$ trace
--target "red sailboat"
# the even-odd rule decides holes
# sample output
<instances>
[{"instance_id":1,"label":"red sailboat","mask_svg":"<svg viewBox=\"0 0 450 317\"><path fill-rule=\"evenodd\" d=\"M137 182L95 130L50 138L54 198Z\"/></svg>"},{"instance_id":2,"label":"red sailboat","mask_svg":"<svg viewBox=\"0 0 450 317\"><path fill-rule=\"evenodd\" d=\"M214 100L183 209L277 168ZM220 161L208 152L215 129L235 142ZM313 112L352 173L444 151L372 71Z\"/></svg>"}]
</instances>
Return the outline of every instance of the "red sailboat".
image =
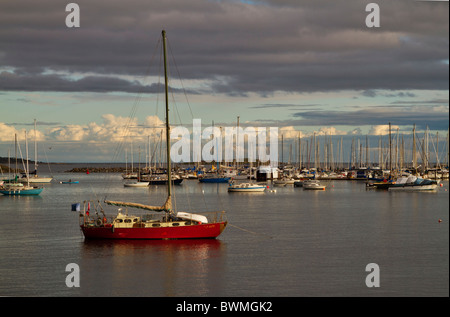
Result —
<instances>
[{"instance_id":1,"label":"red sailboat","mask_svg":"<svg viewBox=\"0 0 450 317\"><path fill-rule=\"evenodd\" d=\"M215 238L220 235L225 228L227 224L224 211L209 213L196 214L184 212L175 212L172 208L172 202L171 198L172 184L170 154L170 139L168 97L167 59L166 48L166 34L163 29L162 34L164 57L165 91L166 113L166 126L167 160L168 193L166 201L163 206L151 206L138 203L106 200L104 202L109 205L135 208L159 212L156 214L150 214L142 216L123 214L121 208L116 216L109 220L104 212L100 202L95 205L95 216L91 216L91 202L84 202L83 212L80 209L80 226L85 238L90 239L184 239Z\"/></svg>"}]
</instances>

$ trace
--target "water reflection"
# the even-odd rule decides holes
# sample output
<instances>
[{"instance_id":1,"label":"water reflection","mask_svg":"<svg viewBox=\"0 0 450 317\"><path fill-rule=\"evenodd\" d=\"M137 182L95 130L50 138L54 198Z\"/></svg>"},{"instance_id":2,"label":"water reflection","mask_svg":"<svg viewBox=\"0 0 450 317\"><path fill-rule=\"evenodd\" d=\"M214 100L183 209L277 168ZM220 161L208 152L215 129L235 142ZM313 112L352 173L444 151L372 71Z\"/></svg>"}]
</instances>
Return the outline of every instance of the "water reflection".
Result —
<instances>
[{"instance_id":1,"label":"water reflection","mask_svg":"<svg viewBox=\"0 0 450 317\"><path fill-rule=\"evenodd\" d=\"M12 202L22 201L30 203L31 202L38 200L38 201L43 199L42 198L40 195L0 195L0 201L5 201L5 203L8 201L14 201Z\"/></svg>"},{"instance_id":2,"label":"water reflection","mask_svg":"<svg viewBox=\"0 0 450 317\"><path fill-rule=\"evenodd\" d=\"M150 240L84 241L81 250L81 261L80 265L81 277L81 291L83 296L204 296L219 293L223 283L223 273L225 265L226 249L225 245L222 241L214 239L203 239L199 240Z\"/></svg>"}]
</instances>

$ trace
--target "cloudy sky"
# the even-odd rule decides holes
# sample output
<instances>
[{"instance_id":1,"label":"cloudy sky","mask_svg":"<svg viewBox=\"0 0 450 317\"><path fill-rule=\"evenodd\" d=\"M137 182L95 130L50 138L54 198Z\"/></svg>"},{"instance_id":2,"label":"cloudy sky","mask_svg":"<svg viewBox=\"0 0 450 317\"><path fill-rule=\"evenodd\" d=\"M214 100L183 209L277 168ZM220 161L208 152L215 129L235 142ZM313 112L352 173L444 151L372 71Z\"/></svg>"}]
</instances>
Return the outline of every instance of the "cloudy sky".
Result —
<instances>
[{"instance_id":1,"label":"cloudy sky","mask_svg":"<svg viewBox=\"0 0 450 317\"><path fill-rule=\"evenodd\" d=\"M161 75L160 40L162 28L167 31L170 55L172 122L191 127L193 118L200 118L205 125L233 126L239 115L242 126L277 126L287 137L329 133L345 136L385 135L389 121L402 132L410 134L414 123L420 132L427 128L445 138L449 124L449 22L448 1L380 0L374 1L354 0L135 0L119 1L77 0L80 10L80 28L68 28L65 23L68 13L64 10L69 1L53 0L0 0L0 156L6 156L16 133L22 138L26 129L33 136L33 120L37 120L37 136L49 161L97 161L112 156L111 145L122 140L125 134L137 138L151 134L158 135L164 115L164 97L160 93L163 81ZM369 28L366 24L366 5L376 1L380 9L380 27Z\"/></svg>"}]
</instances>

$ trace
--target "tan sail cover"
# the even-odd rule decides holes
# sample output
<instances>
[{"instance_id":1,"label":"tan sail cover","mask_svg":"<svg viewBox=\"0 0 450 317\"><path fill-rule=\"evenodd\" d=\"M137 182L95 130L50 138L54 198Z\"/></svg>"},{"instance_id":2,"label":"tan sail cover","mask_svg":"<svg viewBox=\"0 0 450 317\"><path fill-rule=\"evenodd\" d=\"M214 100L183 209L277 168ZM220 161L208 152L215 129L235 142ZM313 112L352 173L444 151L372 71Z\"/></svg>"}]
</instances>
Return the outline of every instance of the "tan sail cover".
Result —
<instances>
[{"instance_id":1,"label":"tan sail cover","mask_svg":"<svg viewBox=\"0 0 450 317\"><path fill-rule=\"evenodd\" d=\"M141 204L140 203L126 202L115 201L105 200L105 203L109 205L121 206L130 207L148 210L153 211L166 211L170 212L172 210L171 197L168 197L164 205L162 206L153 206Z\"/></svg>"}]
</instances>

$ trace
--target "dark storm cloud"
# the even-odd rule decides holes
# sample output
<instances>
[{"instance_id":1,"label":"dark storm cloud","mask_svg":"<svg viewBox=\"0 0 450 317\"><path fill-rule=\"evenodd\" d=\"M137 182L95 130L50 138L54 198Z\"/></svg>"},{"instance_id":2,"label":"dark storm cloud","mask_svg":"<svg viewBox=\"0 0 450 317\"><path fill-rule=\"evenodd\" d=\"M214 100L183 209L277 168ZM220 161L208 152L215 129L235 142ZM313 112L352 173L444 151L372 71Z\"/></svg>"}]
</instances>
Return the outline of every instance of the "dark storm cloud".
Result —
<instances>
[{"instance_id":1,"label":"dark storm cloud","mask_svg":"<svg viewBox=\"0 0 450 317\"><path fill-rule=\"evenodd\" d=\"M18 0L0 4L0 66L13 71L15 76L13 84L0 78L0 90L91 91L118 91L134 92L142 88L137 81L110 78L115 75L141 76L148 73L155 74L159 67L148 68L149 63L159 64L159 52L156 45L162 28L167 29L170 49L176 61L179 72L183 79L210 80L211 92L242 96L254 91L263 95L278 91L301 92L344 90L373 91L377 89L403 90L414 89L448 89L448 3L425 3L406 0L396 1L378 0L381 11L381 28L371 30L365 26L365 6L369 1L354 0L278 1L254 1L250 4L237 1L177 0L165 1L127 0L96 1L78 0L81 11L81 27L69 29L65 24L65 2L53 0ZM48 70L55 72L90 73L83 79L71 80L63 76L49 75Z\"/></svg>"},{"instance_id":2,"label":"dark storm cloud","mask_svg":"<svg viewBox=\"0 0 450 317\"><path fill-rule=\"evenodd\" d=\"M390 122L395 125L404 126L411 126L416 123L418 129L424 130L428 127L432 127L437 130L448 130L449 103L449 99L434 99L432 100L402 100L394 101L389 104L373 106L369 108L362 108L358 106L351 107L346 110L329 110L321 105L270 105L255 106L255 108L268 108L284 106L293 107L289 110L297 110L291 116L291 118L286 120L276 120L268 119L251 121L244 123L247 125L288 127L287 126L307 127L324 126L369 126L386 125ZM398 94L402 96L405 94Z\"/></svg>"},{"instance_id":3,"label":"dark storm cloud","mask_svg":"<svg viewBox=\"0 0 450 317\"><path fill-rule=\"evenodd\" d=\"M350 112L328 111L314 111L304 112L294 115L294 117L300 117L303 119L299 121L299 125L310 125L314 126L327 125L350 125L354 126L371 125L382 125L391 122L397 125L409 125L413 122L426 122L436 128L442 129L448 126L448 118L440 118L433 114L424 112L420 112L405 114L404 112L392 111L387 111L383 108L383 112L376 112L365 110Z\"/></svg>"},{"instance_id":4,"label":"dark storm cloud","mask_svg":"<svg viewBox=\"0 0 450 317\"><path fill-rule=\"evenodd\" d=\"M355 126L384 125L390 123L402 126L417 123L419 128L425 129L427 125L439 130L444 130L448 129L448 120L449 110L447 101L438 106L422 105L424 106L410 105L404 105L400 106L390 105L374 107L355 111L327 111L323 110L298 112L293 114L294 119L285 121L283 125L314 126Z\"/></svg>"},{"instance_id":5,"label":"dark storm cloud","mask_svg":"<svg viewBox=\"0 0 450 317\"><path fill-rule=\"evenodd\" d=\"M38 74L33 74L19 75L6 71L0 73L0 87L5 90L14 91L49 91L72 92L82 92L86 91L95 92L118 92L141 93L161 93L164 87L160 84L143 85L136 81L130 81L113 77L99 76L88 76L75 80L70 79L63 76L54 74L50 75ZM180 89L169 87L170 91L175 93L180 91ZM198 92L191 90L186 90L192 94L198 94Z\"/></svg>"}]
</instances>

